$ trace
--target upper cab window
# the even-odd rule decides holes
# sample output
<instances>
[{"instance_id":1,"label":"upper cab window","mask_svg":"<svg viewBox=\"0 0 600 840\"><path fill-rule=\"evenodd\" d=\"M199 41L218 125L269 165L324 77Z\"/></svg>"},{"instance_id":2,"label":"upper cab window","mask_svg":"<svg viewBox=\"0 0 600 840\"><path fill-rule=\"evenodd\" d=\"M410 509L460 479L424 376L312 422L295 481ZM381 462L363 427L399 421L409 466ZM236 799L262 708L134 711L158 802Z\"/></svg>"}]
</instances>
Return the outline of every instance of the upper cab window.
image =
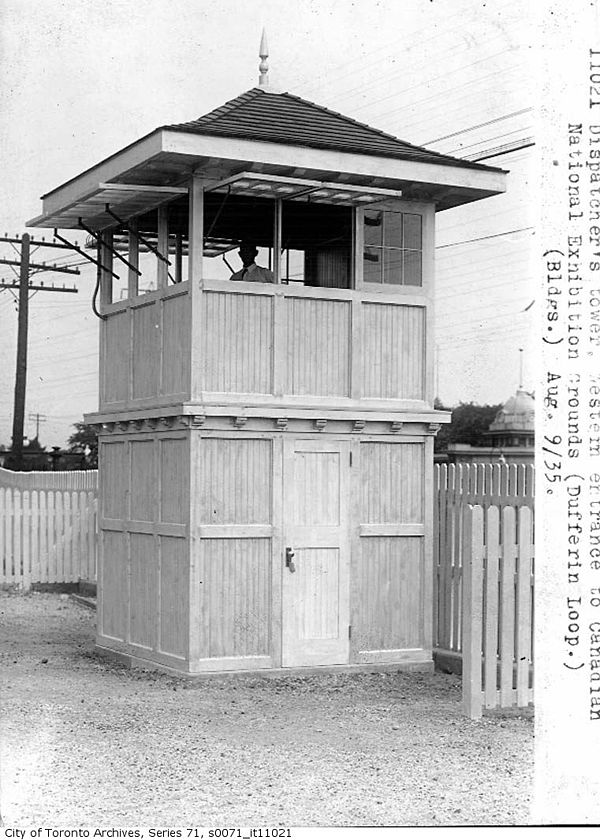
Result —
<instances>
[{"instance_id":1,"label":"upper cab window","mask_svg":"<svg viewBox=\"0 0 600 840\"><path fill-rule=\"evenodd\" d=\"M422 286L422 217L418 214L384 210L364 209L364 246L363 275L364 282L384 284Z\"/></svg>"},{"instance_id":2,"label":"upper cab window","mask_svg":"<svg viewBox=\"0 0 600 840\"><path fill-rule=\"evenodd\" d=\"M352 211L350 207L305 201L282 201L282 254L280 266L281 282L333 288L351 288L352 220Z\"/></svg>"}]
</instances>

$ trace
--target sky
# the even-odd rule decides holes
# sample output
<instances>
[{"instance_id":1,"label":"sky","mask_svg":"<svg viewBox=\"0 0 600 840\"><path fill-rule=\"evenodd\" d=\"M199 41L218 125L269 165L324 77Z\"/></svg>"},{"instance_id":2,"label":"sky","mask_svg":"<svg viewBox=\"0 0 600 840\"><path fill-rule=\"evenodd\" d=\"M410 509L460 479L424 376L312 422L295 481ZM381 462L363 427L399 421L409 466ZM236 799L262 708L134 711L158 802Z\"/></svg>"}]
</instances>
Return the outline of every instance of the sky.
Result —
<instances>
[{"instance_id":1,"label":"sky","mask_svg":"<svg viewBox=\"0 0 600 840\"><path fill-rule=\"evenodd\" d=\"M271 84L380 128L407 141L459 156L482 154L534 137L534 92L532 82L532 32L526 3L509 0L297 0L293 4L267 0L255 5L225 0L126 0L2 0L0 14L0 235L26 232L25 222L41 213L41 195L161 125L193 119L257 84L258 48L262 27L267 27ZM534 390L533 328L536 311L532 258L535 241L533 202L534 150L530 147L486 159L485 163L509 170L507 194L438 214L436 242L436 392L445 405L504 402L520 386ZM79 294L35 293L30 302L29 359L25 435L36 436L35 414L41 414L40 439L45 446L62 445L84 413L98 408L98 323L90 308L95 269L83 266L79 277L44 274L35 278L78 286ZM18 311L11 291L0 291L0 442L10 446ZM0 243L0 257L16 256L10 245ZM2 265L0 278L13 279L10 267Z\"/></svg>"}]
</instances>

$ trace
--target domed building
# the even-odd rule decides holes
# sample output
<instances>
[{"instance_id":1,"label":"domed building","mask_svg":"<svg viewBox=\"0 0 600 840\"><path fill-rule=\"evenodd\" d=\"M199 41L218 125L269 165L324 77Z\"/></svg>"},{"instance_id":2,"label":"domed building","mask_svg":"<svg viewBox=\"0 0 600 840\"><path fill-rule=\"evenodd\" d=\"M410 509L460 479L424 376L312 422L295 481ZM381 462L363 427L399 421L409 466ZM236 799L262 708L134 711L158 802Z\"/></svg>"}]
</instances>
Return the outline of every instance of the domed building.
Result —
<instances>
[{"instance_id":1,"label":"domed building","mask_svg":"<svg viewBox=\"0 0 600 840\"><path fill-rule=\"evenodd\" d=\"M492 462L528 464L533 463L535 448L535 402L532 394L519 387L514 395L509 398L497 414L487 431L482 434L482 445L475 446L462 443L448 444L447 461L451 463L488 463Z\"/></svg>"},{"instance_id":2,"label":"domed building","mask_svg":"<svg viewBox=\"0 0 600 840\"><path fill-rule=\"evenodd\" d=\"M510 397L496 416L485 436L492 448L503 450L507 448L533 448L535 437L535 407L533 395L523 389L519 388L514 396Z\"/></svg>"}]
</instances>

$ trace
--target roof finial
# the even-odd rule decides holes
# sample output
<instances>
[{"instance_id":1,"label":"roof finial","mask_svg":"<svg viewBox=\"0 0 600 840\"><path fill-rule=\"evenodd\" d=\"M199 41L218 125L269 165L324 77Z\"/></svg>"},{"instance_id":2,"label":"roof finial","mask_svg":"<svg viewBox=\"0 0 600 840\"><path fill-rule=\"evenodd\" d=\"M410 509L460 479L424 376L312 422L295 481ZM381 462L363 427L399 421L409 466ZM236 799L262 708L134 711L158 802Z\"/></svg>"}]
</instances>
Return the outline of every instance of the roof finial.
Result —
<instances>
[{"instance_id":1,"label":"roof finial","mask_svg":"<svg viewBox=\"0 0 600 840\"><path fill-rule=\"evenodd\" d=\"M519 348L520 360L519 383L519 390L522 390L523 386L523 348Z\"/></svg>"},{"instance_id":2,"label":"roof finial","mask_svg":"<svg viewBox=\"0 0 600 840\"><path fill-rule=\"evenodd\" d=\"M264 87L268 87L269 83L268 78L268 70L269 68L267 60L269 55L265 28L263 28L259 50L259 55L261 59L259 66L260 75L259 76L259 86Z\"/></svg>"}]
</instances>

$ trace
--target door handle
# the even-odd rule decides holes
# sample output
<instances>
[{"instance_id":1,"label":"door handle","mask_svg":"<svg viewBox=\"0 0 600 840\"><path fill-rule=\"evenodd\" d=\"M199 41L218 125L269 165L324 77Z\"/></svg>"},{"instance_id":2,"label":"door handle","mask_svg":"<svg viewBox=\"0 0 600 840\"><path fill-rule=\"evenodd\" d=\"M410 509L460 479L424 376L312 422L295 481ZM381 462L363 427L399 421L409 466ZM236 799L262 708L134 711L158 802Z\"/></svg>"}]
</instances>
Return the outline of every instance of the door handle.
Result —
<instances>
[{"instance_id":1,"label":"door handle","mask_svg":"<svg viewBox=\"0 0 600 840\"><path fill-rule=\"evenodd\" d=\"M289 571L293 573L296 569L293 559L295 555L291 547L286 547L285 552L285 564Z\"/></svg>"}]
</instances>

